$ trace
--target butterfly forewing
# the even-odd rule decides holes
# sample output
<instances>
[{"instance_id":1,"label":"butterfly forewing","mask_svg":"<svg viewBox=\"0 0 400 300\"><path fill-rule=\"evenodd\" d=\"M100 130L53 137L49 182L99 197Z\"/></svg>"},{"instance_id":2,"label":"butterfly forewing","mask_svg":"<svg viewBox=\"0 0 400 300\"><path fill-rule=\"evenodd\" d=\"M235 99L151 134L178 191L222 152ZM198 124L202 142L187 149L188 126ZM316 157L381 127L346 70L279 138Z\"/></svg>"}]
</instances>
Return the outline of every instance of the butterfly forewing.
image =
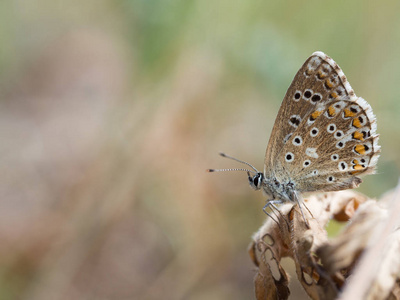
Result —
<instances>
[{"instance_id":1,"label":"butterfly forewing","mask_svg":"<svg viewBox=\"0 0 400 300\"><path fill-rule=\"evenodd\" d=\"M278 153L293 133L298 127L303 119L312 112L318 104L327 102L335 96L342 96L355 97L354 93L340 69L336 64L331 63L326 59L326 55L320 52L316 52L309 57L297 73L294 78L284 98L277 116L270 138L266 153L265 162L265 172L273 165ZM335 69L340 70L339 74Z\"/></svg>"}]
</instances>

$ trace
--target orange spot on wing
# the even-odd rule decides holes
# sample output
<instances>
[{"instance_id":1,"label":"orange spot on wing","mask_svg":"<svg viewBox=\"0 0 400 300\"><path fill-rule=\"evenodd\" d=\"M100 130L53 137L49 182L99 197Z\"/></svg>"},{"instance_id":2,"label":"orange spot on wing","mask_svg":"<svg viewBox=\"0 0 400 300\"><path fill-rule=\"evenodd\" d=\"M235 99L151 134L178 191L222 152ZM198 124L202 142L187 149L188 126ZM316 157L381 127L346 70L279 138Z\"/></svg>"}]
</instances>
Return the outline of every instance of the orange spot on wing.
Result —
<instances>
[{"instance_id":1,"label":"orange spot on wing","mask_svg":"<svg viewBox=\"0 0 400 300\"><path fill-rule=\"evenodd\" d=\"M336 112L332 104L328 109L328 113L330 117L331 115L331 117L335 115Z\"/></svg>"},{"instance_id":2,"label":"orange spot on wing","mask_svg":"<svg viewBox=\"0 0 400 300\"><path fill-rule=\"evenodd\" d=\"M323 79L328 75L325 74L320 70L319 69L318 74L319 79Z\"/></svg>"},{"instance_id":3,"label":"orange spot on wing","mask_svg":"<svg viewBox=\"0 0 400 300\"><path fill-rule=\"evenodd\" d=\"M348 109L346 109L348 108L344 109L344 115L347 119L347 117L352 117L356 115L356 113L352 112Z\"/></svg>"},{"instance_id":4,"label":"orange spot on wing","mask_svg":"<svg viewBox=\"0 0 400 300\"><path fill-rule=\"evenodd\" d=\"M321 115L322 113L322 111L316 111L312 113L311 116L314 120L315 119Z\"/></svg>"},{"instance_id":5,"label":"orange spot on wing","mask_svg":"<svg viewBox=\"0 0 400 300\"><path fill-rule=\"evenodd\" d=\"M333 87L333 83L329 80L331 79L327 79L325 82L325 84L328 88L332 88Z\"/></svg>"},{"instance_id":6,"label":"orange spot on wing","mask_svg":"<svg viewBox=\"0 0 400 300\"><path fill-rule=\"evenodd\" d=\"M357 118L355 119L353 119L352 125L357 128L361 128L362 126L362 125L359 119Z\"/></svg>"},{"instance_id":7,"label":"orange spot on wing","mask_svg":"<svg viewBox=\"0 0 400 300\"><path fill-rule=\"evenodd\" d=\"M337 98L338 96L339 95L335 92L333 92L330 94L332 98Z\"/></svg>"},{"instance_id":8,"label":"orange spot on wing","mask_svg":"<svg viewBox=\"0 0 400 300\"><path fill-rule=\"evenodd\" d=\"M363 138L363 134L361 132L355 131L353 134L353 138L355 138L355 139L363 141L364 140Z\"/></svg>"},{"instance_id":9,"label":"orange spot on wing","mask_svg":"<svg viewBox=\"0 0 400 300\"><path fill-rule=\"evenodd\" d=\"M362 165L358 164L357 164L353 167L355 171L356 170L362 170L363 169Z\"/></svg>"},{"instance_id":10,"label":"orange spot on wing","mask_svg":"<svg viewBox=\"0 0 400 300\"><path fill-rule=\"evenodd\" d=\"M358 144L360 145L356 145L354 149L356 152L362 155L365 154L365 149L364 145Z\"/></svg>"}]
</instances>

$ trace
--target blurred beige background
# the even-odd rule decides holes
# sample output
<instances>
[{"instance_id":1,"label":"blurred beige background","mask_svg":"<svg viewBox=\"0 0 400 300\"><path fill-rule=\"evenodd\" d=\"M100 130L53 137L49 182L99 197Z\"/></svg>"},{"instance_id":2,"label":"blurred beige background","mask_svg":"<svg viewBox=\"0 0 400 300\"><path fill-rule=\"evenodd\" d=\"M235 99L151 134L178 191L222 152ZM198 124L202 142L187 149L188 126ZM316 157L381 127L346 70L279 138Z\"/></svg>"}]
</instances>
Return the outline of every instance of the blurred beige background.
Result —
<instances>
[{"instance_id":1,"label":"blurred beige background","mask_svg":"<svg viewBox=\"0 0 400 300\"><path fill-rule=\"evenodd\" d=\"M281 101L295 73L309 55L317 50L324 51L342 67L356 93L370 103L377 117L382 154L377 175L367 177L359 190L375 198L395 186L399 175L400 127L399 83L400 79L400 2L367 0L347 1L249 1L153 0L21 1L2 0L0 4L0 165L0 299L252 299L254 270L246 250L252 235L264 220L262 195L249 189L245 173L208 174L205 168L236 167L235 163L216 156L219 150L252 163L260 170L271 129ZM293 286L293 299L300 299L304 293Z\"/></svg>"}]
</instances>

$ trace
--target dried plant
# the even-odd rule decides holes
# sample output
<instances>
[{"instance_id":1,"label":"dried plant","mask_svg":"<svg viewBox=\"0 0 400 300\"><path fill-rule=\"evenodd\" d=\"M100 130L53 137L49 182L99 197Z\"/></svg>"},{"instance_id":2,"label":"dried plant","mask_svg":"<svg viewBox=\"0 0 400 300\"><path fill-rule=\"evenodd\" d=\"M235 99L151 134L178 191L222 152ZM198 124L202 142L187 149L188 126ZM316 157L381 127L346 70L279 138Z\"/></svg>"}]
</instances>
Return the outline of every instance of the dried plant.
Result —
<instances>
[{"instance_id":1,"label":"dried plant","mask_svg":"<svg viewBox=\"0 0 400 300\"><path fill-rule=\"evenodd\" d=\"M400 299L400 224L398 216L400 212L400 186L395 192L388 195L378 202L358 193L351 191L345 191L307 197L304 201L304 212L308 220L308 225L304 222L298 209L297 205L285 204L276 214L274 219L269 217L254 236L249 251L252 260L258 269L254 280L256 299L288 299L290 292L288 286L289 280L288 275L281 264L282 257L291 257L295 264L297 278L308 295L313 299L390 299ZM331 218L341 222L348 221L347 225L337 237L329 240L325 228Z\"/></svg>"}]
</instances>

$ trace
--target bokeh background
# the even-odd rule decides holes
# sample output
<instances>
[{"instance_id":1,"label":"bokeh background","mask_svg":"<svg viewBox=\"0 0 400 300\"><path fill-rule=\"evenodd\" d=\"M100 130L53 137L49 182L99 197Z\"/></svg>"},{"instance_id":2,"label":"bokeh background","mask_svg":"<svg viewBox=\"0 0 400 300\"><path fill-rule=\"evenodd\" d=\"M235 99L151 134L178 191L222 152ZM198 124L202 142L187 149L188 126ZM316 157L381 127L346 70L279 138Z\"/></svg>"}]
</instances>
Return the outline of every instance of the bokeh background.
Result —
<instances>
[{"instance_id":1,"label":"bokeh background","mask_svg":"<svg viewBox=\"0 0 400 300\"><path fill-rule=\"evenodd\" d=\"M254 296L252 280L255 272L246 250L252 236L264 220L262 195L250 190L244 173L205 173L207 167L238 167L236 163L216 156L220 150L250 162L262 170L265 150L274 120L285 92L297 70L311 53L319 49L334 58L343 69L356 93L371 104L377 116L382 148L378 174L367 177L359 190L375 198L395 186L399 175L400 93L400 1L349 0L325 1L150 0L24 1L2 0L0 4L0 194L0 299L250 299ZM301 299L305 294L294 284L292 291L293 299Z\"/></svg>"}]
</instances>

